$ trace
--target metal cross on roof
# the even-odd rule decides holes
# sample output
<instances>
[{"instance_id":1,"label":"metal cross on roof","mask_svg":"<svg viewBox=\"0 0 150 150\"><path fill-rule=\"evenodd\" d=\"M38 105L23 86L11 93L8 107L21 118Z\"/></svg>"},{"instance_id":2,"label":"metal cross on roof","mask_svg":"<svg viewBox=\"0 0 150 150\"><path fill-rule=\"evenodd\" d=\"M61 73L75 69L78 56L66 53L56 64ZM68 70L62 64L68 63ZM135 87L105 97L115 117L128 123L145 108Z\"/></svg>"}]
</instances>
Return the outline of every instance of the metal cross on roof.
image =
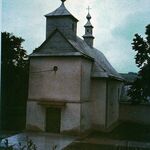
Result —
<instances>
[{"instance_id":1,"label":"metal cross on roof","mask_svg":"<svg viewBox=\"0 0 150 150\"><path fill-rule=\"evenodd\" d=\"M91 9L93 9L88 6L87 11L88 9L88 14L90 10Z\"/></svg>"}]
</instances>

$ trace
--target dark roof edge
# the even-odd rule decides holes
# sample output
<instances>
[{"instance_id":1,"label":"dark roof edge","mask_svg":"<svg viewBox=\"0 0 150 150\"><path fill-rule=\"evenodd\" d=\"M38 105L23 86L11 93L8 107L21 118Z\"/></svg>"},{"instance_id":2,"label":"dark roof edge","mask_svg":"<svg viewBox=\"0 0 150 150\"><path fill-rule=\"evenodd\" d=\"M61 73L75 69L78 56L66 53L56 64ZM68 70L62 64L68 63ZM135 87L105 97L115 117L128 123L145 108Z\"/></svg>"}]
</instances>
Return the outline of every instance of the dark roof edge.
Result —
<instances>
[{"instance_id":1,"label":"dark roof edge","mask_svg":"<svg viewBox=\"0 0 150 150\"><path fill-rule=\"evenodd\" d=\"M82 53L78 52L76 53L74 53L70 54L72 53L67 54L61 53L57 53L53 54L55 53L51 54L30 54L29 57L55 57L53 56L58 57L71 57L69 56L76 57L83 57L91 60L94 61L94 58L88 56Z\"/></svg>"},{"instance_id":2,"label":"dark roof edge","mask_svg":"<svg viewBox=\"0 0 150 150\"><path fill-rule=\"evenodd\" d=\"M45 17L50 18L63 17L70 17L77 21L78 23L79 20L72 15L62 15L64 16L60 15L56 15L52 16L44 15Z\"/></svg>"},{"instance_id":3,"label":"dark roof edge","mask_svg":"<svg viewBox=\"0 0 150 150\"><path fill-rule=\"evenodd\" d=\"M113 75L109 75L109 78L111 79L120 80L118 81L123 81L125 80L121 77L117 77Z\"/></svg>"},{"instance_id":4,"label":"dark roof edge","mask_svg":"<svg viewBox=\"0 0 150 150\"><path fill-rule=\"evenodd\" d=\"M124 80L124 79L120 77L120 78L115 76L109 75L107 76L109 77L105 76L92 76L92 78L98 78L105 79L103 78L108 79L112 79L123 82Z\"/></svg>"},{"instance_id":5,"label":"dark roof edge","mask_svg":"<svg viewBox=\"0 0 150 150\"><path fill-rule=\"evenodd\" d=\"M65 39L73 48L83 55L92 60L93 60L95 59L86 54L82 52L75 47L74 46L64 35L57 27L56 29L55 29L51 32L49 36L40 46L37 50L31 54L30 53L30 57L32 54L36 54L36 51L37 51L38 52L47 41L49 39L50 39L55 32L58 31Z\"/></svg>"}]
</instances>

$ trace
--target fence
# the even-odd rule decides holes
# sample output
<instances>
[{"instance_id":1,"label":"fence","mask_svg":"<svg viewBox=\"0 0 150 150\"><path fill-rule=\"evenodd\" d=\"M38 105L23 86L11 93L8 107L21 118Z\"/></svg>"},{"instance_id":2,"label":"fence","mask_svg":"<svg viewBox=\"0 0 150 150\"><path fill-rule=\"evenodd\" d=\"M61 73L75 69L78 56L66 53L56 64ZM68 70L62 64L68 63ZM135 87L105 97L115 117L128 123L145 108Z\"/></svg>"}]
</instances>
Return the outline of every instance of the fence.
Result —
<instances>
[{"instance_id":1,"label":"fence","mask_svg":"<svg viewBox=\"0 0 150 150\"><path fill-rule=\"evenodd\" d=\"M120 103L120 112L119 119L123 121L129 121L145 124L150 124L150 104L143 104L135 105L127 103Z\"/></svg>"}]
</instances>

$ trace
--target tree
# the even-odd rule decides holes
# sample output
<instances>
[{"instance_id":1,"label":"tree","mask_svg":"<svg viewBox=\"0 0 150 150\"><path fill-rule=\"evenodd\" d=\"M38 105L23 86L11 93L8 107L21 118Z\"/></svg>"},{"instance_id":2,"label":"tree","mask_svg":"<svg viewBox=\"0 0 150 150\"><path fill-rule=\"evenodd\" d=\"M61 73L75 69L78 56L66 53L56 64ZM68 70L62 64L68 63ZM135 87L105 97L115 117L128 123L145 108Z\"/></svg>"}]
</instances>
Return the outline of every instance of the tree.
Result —
<instances>
[{"instance_id":1,"label":"tree","mask_svg":"<svg viewBox=\"0 0 150 150\"><path fill-rule=\"evenodd\" d=\"M2 86L2 110L3 108L2 115L2 127L6 129L17 129L22 128L25 124L25 108L27 96L28 78L28 57L26 52L21 45L24 41L21 37L17 37L12 34L6 32L2 32L4 33L1 33L2 41L2 52L1 61L2 72L1 76Z\"/></svg>"},{"instance_id":2,"label":"tree","mask_svg":"<svg viewBox=\"0 0 150 150\"><path fill-rule=\"evenodd\" d=\"M134 51L135 49L136 54L135 57L135 61L137 65L139 68L138 77L132 85L130 90L129 91L128 95L131 97L133 103L139 103L146 102L150 100L150 24L146 26L146 30L145 35L146 33L146 38L142 38L140 35L136 34L135 33L135 38L133 40L132 47Z\"/></svg>"}]
</instances>

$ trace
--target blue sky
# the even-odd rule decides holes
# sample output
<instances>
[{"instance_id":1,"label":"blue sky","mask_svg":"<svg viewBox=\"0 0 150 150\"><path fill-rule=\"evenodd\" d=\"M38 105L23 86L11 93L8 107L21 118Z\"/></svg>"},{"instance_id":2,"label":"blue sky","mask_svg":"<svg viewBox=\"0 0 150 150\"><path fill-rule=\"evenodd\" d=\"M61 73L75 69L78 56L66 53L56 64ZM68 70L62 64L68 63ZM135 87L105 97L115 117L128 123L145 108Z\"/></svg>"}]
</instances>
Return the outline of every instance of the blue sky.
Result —
<instances>
[{"instance_id":1,"label":"blue sky","mask_svg":"<svg viewBox=\"0 0 150 150\"><path fill-rule=\"evenodd\" d=\"M137 71L138 69L135 64L134 59L135 52L132 49L131 43L135 33L139 33L140 35L144 36L145 30L145 26L150 23L150 0L81 0L66 0L65 4L68 10L79 20L78 27L78 34L81 38L84 33L84 25L86 22L87 8L89 5L92 9L90 11L92 17L91 21L94 27L94 37L95 35L94 47L102 51L110 62L118 72L124 72ZM56 9L61 4L60 0L11 0L2 0L2 31L7 31L12 33L25 39L23 46L27 50L29 54L45 40L45 24L46 24L44 15Z\"/></svg>"}]
</instances>

